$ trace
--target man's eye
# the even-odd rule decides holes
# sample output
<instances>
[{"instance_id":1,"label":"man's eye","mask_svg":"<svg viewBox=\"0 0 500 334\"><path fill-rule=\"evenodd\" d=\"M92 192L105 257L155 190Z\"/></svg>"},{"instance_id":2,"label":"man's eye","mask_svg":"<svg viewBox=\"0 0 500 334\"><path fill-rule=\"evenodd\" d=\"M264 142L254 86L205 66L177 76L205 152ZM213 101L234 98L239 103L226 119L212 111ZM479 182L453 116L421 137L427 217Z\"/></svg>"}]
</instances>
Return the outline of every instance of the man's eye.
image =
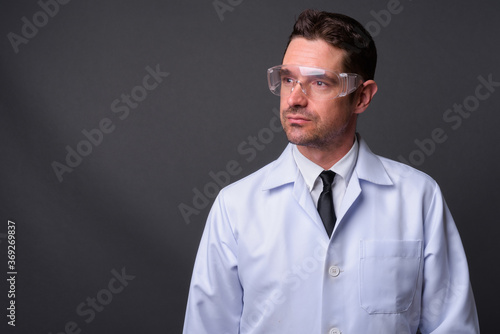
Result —
<instances>
[{"instance_id":1,"label":"man's eye","mask_svg":"<svg viewBox=\"0 0 500 334\"><path fill-rule=\"evenodd\" d=\"M283 77L282 80L282 84L284 85L288 85L293 84L295 80L289 77Z\"/></svg>"},{"instance_id":2,"label":"man's eye","mask_svg":"<svg viewBox=\"0 0 500 334\"><path fill-rule=\"evenodd\" d=\"M314 85L320 88L327 88L329 86L328 83L327 83L323 81L317 81L313 83L315 84Z\"/></svg>"}]
</instances>

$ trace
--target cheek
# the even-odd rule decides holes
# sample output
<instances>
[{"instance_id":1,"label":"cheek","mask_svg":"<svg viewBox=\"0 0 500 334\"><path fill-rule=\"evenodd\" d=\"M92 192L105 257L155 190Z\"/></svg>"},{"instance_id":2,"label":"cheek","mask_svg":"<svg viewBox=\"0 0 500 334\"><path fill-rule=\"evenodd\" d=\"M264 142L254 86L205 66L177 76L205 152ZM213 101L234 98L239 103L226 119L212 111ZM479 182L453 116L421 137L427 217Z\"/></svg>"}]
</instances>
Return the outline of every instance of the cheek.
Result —
<instances>
[{"instance_id":1,"label":"cheek","mask_svg":"<svg viewBox=\"0 0 500 334\"><path fill-rule=\"evenodd\" d=\"M339 109L338 105L330 101L325 101L325 102L316 106L317 113L322 122L329 123L333 123L339 116Z\"/></svg>"},{"instance_id":2,"label":"cheek","mask_svg":"<svg viewBox=\"0 0 500 334\"><path fill-rule=\"evenodd\" d=\"M336 99L332 101L322 109L324 110L323 116L327 118L331 123L343 122L350 118L350 109L347 99Z\"/></svg>"},{"instance_id":3,"label":"cheek","mask_svg":"<svg viewBox=\"0 0 500 334\"><path fill-rule=\"evenodd\" d=\"M282 96L280 96L280 109L283 110L287 109L288 108L287 99Z\"/></svg>"},{"instance_id":4,"label":"cheek","mask_svg":"<svg viewBox=\"0 0 500 334\"><path fill-rule=\"evenodd\" d=\"M291 95L283 96L285 95L280 95L280 106L282 110L286 110L286 109L290 108L289 100L290 96Z\"/></svg>"}]
</instances>

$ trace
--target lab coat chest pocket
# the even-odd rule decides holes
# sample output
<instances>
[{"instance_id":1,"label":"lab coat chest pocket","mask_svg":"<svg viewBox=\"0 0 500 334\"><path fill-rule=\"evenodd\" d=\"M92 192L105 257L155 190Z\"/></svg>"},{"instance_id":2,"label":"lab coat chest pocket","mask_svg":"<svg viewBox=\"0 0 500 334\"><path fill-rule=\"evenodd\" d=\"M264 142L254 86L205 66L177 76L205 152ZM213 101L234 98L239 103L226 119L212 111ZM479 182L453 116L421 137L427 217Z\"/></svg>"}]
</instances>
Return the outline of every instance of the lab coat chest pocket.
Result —
<instances>
[{"instance_id":1,"label":"lab coat chest pocket","mask_svg":"<svg viewBox=\"0 0 500 334\"><path fill-rule=\"evenodd\" d=\"M359 286L360 298L361 307L366 310L369 314L390 313L400 313L406 311L411 305L416 291L422 258L422 242L410 240L360 240Z\"/></svg>"}]
</instances>

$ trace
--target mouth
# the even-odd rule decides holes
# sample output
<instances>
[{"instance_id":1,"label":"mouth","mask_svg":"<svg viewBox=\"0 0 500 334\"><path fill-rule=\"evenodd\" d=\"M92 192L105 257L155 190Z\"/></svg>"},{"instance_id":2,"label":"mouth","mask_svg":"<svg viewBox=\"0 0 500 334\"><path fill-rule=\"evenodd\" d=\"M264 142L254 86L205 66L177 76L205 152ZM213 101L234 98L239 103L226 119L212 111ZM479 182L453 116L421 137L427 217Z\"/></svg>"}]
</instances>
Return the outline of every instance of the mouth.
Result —
<instances>
[{"instance_id":1,"label":"mouth","mask_svg":"<svg viewBox=\"0 0 500 334\"><path fill-rule=\"evenodd\" d=\"M293 115L287 115L286 117L289 123L293 125L294 124L301 125L310 122L311 120L306 117L299 115L295 115L291 114Z\"/></svg>"}]
</instances>

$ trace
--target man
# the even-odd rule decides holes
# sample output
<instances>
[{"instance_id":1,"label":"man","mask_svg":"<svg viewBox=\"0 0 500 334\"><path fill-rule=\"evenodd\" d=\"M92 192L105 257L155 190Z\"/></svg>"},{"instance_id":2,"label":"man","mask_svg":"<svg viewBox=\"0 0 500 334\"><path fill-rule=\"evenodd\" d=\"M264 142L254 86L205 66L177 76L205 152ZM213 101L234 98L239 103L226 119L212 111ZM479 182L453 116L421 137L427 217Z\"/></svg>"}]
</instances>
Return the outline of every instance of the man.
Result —
<instances>
[{"instance_id":1,"label":"man","mask_svg":"<svg viewBox=\"0 0 500 334\"><path fill-rule=\"evenodd\" d=\"M307 10L300 15L294 27L281 65L268 70L269 87L280 99L281 122L290 143L278 160L221 191L211 210L200 245L192 278L184 329L184 334L291 333L357 334L376 333L387 334L418 333L479 333L479 328L465 254L455 225L437 184L428 176L408 166L374 155L356 131L357 116L366 110L377 90L375 81L376 49L372 38L358 22L343 15Z\"/></svg>"}]
</instances>

